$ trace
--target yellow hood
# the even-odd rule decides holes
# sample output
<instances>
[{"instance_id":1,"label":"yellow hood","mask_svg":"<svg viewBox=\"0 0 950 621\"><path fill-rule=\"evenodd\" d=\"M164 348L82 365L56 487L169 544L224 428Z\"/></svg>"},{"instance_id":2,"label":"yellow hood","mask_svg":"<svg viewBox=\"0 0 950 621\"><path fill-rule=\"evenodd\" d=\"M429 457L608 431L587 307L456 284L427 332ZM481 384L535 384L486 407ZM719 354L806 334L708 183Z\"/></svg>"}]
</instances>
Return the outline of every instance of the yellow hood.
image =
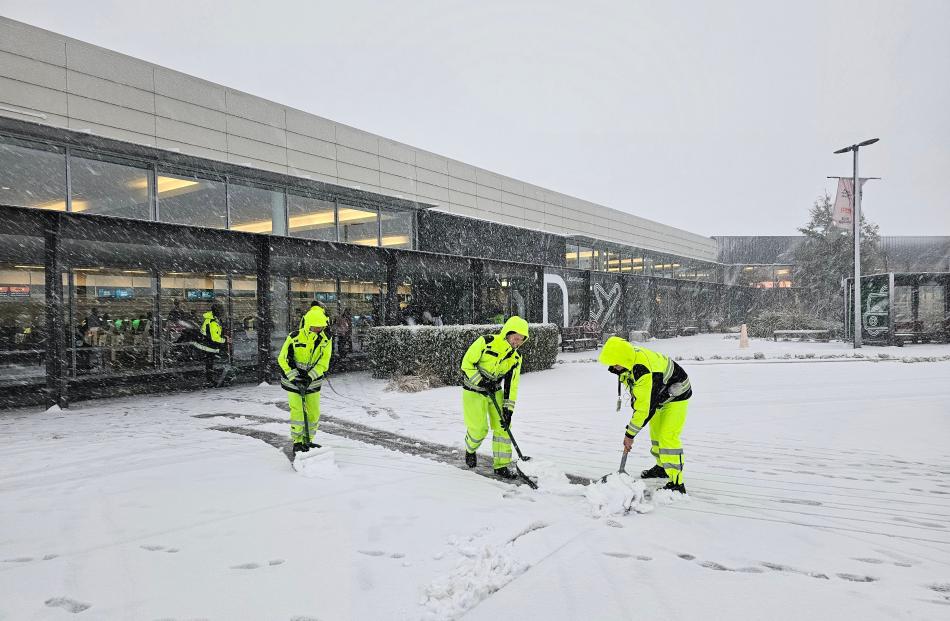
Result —
<instances>
[{"instance_id":1,"label":"yellow hood","mask_svg":"<svg viewBox=\"0 0 950 621\"><path fill-rule=\"evenodd\" d=\"M499 334L504 338L509 332L514 332L523 336L527 340L529 336L529 327L527 321L518 316L511 316L504 324L502 329Z\"/></svg>"},{"instance_id":2,"label":"yellow hood","mask_svg":"<svg viewBox=\"0 0 950 621\"><path fill-rule=\"evenodd\" d=\"M328 324L328 319L324 309L318 306L314 306L308 310L301 320L300 325L300 329L305 333L309 333L311 327L318 327L325 328Z\"/></svg>"},{"instance_id":3,"label":"yellow hood","mask_svg":"<svg viewBox=\"0 0 950 621\"><path fill-rule=\"evenodd\" d=\"M627 341L619 337L614 336L609 338L604 345L599 357L599 362L607 366L619 365L628 371L633 368L635 357L635 347Z\"/></svg>"}]
</instances>

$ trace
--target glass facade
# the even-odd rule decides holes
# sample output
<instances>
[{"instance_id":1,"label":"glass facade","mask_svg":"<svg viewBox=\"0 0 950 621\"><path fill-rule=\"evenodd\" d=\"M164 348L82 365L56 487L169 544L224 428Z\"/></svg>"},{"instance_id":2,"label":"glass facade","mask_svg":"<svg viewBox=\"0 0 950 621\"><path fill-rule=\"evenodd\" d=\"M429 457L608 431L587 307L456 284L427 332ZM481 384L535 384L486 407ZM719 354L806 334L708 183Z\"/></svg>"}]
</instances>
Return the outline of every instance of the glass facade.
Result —
<instances>
[{"instance_id":1,"label":"glass facade","mask_svg":"<svg viewBox=\"0 0 950 621\"><path fill-rule=\"evenodd\" d=\"M292 193L288 193L287 199L289 236L326 241L337 241L336 207L334 202Z\"/></svg>"},{"instance_id":2,"label":"glass facade","mask_svg":"<svg viewBox=\"0 0 950 621\"><path fill-rule=\"evenodd\" d=\"M147 220L151 217L150 197L152 189L151 170L143 165L136 165L118 160L98 157L92 154L83 154L75 153L70 155L70 174L72 189L72 212L78 212Z\"/></svg>"},{"instance_id":3,"label":"glass facade","mask_svg":"<svg viewBox=\"0 0 950 621\"><path fill-rule=\"evenodd\" d=\"M379 246L378 210L364 207L358 207L340 203L338 209L338 219L339 241L353 244L369 246Z\"/></svg>"},{"instance_id":4,"label":"glass facade","mask_svg":"<svg viewBox=\"0 0 950 621\"><path fill-rule=\"evenodd\" d=\"M136 161L106 153L94 153L0 135L0 205L67 211L67 194L71 191L71 211L202 227L330 241L341 241L358 245L410 249L415 247L416 224L413 209L342 204L328 198L310 196L304 191L289 187L267 187L256 182L206 172L164 168L155 163Z\"/></svg>"},{"instance_id":5,"label":"glass facade","mask_svg":"<svg viewBox=\"0 0 950 621\"><path fill-rule=\"evenodd\" d=\"M73 267L69 273L69 315L67 326L74 338L69 344L70 363L69 376L106 375L153 368L158 364L153 337L155 282L153 275L148 270L130 270L93 267Z\"/></svg>"},{"instance_id":6,"label":"glass facade","mask_svg":"<svg viewBox=\"0 0 950 621\"><path fill-rule=\"evenodd\" d=\"M219 179L180 175L161 171L157 176L156 186L159 220L164 222L211 228L227 228L227 194L224 179Z\"/></svg>"},{"instance_id":7,"label":"glass facade","mask_svg":"<svg viewBox=\"0 0 950 621\"><path fill-rule=\"evenodd\" d=\"M570 268L575 268L579 267L579 260L578 255L579 249L578 245L568 242L566 246L565 263L565 267Z\"/></svg>"},{"instance_id":8,"label":"glass facade","mask_svg":"<svg viewBox=\"0 0 950 621\"><path fill-rule=\"evenodd\" d=\"M62 211L66 211L66 162L64 149L36 143L29 143L11 138L0 136L0 204Z\"/></svg>"},{"instance_id":9,"label":"glass facade","mask_svg":"<svg viewBox=\"0 0 950 621\"><path fill-rule=\"evenodd\" d=\"M413 213L405 211L382 208L380 211L381 247L410 249L414 247L413 240Z\"/></svg>"},{"instance_id":10,"label":"glass facade","mask_svg":"<svg viewBox=\"0 0 950 621\"><path fill-rule=\"evenodd\" d=\"M9 244L21 244L34 246L35 251L30 261L0 262L0 386L28 385L43 380L45 373L46 326L45 311L45 271L42 264L42 241L14 235L0 235L0 243L9 248ZM30 257L19 257L24 260Z\"/></svg>"},{"instance_id":11,"label":"glass facade","mask_svg":"<svg viewBox=\"0 0 950 621\"><path fill-rule=\"evenodd\" d=\"M233 183L227 183L227 189L229 213L229 229L255 233L284 235L287 231L286 222L286 212L284 202L285 197L284 192L275 190Z\"/></svg>"}]
</instances>

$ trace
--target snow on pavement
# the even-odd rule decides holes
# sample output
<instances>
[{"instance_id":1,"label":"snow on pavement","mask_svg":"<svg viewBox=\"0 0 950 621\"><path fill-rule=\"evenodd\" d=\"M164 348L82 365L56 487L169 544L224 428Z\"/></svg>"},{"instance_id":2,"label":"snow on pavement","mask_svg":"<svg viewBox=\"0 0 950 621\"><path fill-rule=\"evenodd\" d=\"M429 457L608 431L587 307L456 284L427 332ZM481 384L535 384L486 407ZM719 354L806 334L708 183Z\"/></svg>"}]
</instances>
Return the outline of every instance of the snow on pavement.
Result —
<instances>
[{"instance_id":1,"label":"snow on pavement","mask_svg":"<svg viewBox=\"0 0 950 621\"><path fill-rule=\"evenodd\" d=\"M194 416L218 413L237 417L228 422L283 433L285 418L281 389L261 386L81 403L64 412L13 411L0 416L0 619L60 619L72 612L91 619L488 619L514 615L550 619L621 619L643 617L799 619L809 617L944 619L950 604L950 416L950 363L734 364L684 363L696 386L684 435L690 501L656 506L652 513L595 512L582 487L566 485L556 469L593 478L616 471L628 408L618 415L614 379L596 364L579 362L524 376L513 429L523 450L534 456L550 484L537 492L480 477L449 465L323 433L317 440L335 447L337 478L302 478L279 451L253 437L211 430L223 419ZM334 377L322 395L324 413L432 442L460 446L463 433L457 387L412 394L391 393L365 373ZM626 470L634 472L649 465L648 445L638 439Z\"/></svg>"}]
</instances>

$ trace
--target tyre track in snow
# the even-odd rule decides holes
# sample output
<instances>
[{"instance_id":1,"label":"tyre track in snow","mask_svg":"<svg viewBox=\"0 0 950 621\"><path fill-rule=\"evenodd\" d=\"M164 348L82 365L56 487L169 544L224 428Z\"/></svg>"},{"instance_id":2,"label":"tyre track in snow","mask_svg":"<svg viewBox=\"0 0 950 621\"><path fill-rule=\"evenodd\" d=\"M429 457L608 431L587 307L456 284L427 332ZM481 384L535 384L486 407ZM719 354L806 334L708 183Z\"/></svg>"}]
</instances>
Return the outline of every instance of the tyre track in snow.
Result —
<instances>
[{"instance_id":1,"label":"tyre track in snow","mask_svg":"<svg viewBox=\"0 0 950 621\"><path fill-rule=\"evenodd\" d=\"M916 514L904 512L869 511L883 507L868 507L858 504L851 506L835 506L831 503L823 513L824 504L796 503L793 499L771 496L734 494L724 490L710 489L708 499L698 495L696 499L721 508L743 509L760 515L750 515L739 512L720 512L699 508L677 506L678 509L784 523L793 525L846 532L854 532L907 540L950 545L950 532L946 539L918 537L906 532L918 533L926 530L939 535L947 531L933 527L898 521ZM320 421L320 430L326 433L447 464L465 471L471 471L462 463L460 449L391 432L323 414ZM293 459L287 435L255 428L255 425L283 423L282 419L263 416L213 413L196 415L196 418L212 419L217 417L242 418L252 422L247 425L219 425L210 429L254 437L282 451L289 461ZM494 476L490 468L482 464L474 473L493 480L518 485L520 481L503 481ZM853 528L841 523L859 522L885 528L890 532ZM592 480L588 477L566 474L572 484L586 485ZM733 497L735 501L718 501L716 494ZM893 520L869 519L870 512ZM944 517L931 514L919 518L923 520ZM818 523L814 520L806 521L800 518L818 518L826 523ZM751 502L738 502L743 499Z\"/></svg>"},{"instance_id":2,"label":"tyre track in snow","mask_svg":"<svg viewBox=\"0 0 950 621\"><path fill-rule=\"evenodd\" d=\"M939 495L838 485L829 482L793 481L772 477L693 472L691 480L712 485L707 494L697 495L696 499L713 506L741 510L736 513L722 513L739 517L751 517L742 510L760 515L767 520L842 532L860 532L915 541L913 534L920 531L913 522L934 522L946 518L940 510L950 508ZM330 416L337 425L356 426L369 435L392 434L400 440L386 449L401 450L414 444L434 446L442 452L441 461L465 469L461 464L461 451L433 442L425 441ZM781 456L760 444L758 450L778 468L789 466L792 474L797 473L791 460L812 460L810 466L815 467L814 459L824 461L828 459L814 454L822 452L819 448L803 446L801 451L785 448ZM383 408L372 399L353 397L335 390L333 394L324 395L328 402L347 409ZM767 483L760 488L775 489L779 495L768 494L754 498L743 493L745 484L752 480ZM895 465L912 468L915 464L891 455L878 454L873 466L884 467ZM711 454L732 453L734 448L723 449L719 444L697 447L699 454L708 455L710 463L716 463L717 458ZM853 516L855 520L868 521L889 532L871 532L848 527L847 521ZM413 408L415 414L426 414L435 419L444 417L443 409L420 407L416 403ZM568 474L571 483L586 484L597 477ZM590 462L576 462L568 458L560 460L566 465L586 469L590 467ZM268 400L267 405L276 405L285 411L288 407L282 402ZM780 496L782 491L796 493L800 498ZM354 439L375 444L365 435ZM918 524L940 535L942 530ZM929 543L950 543L941 539L931 539ZM716 495L729 496L720 503ZM348 385L344 383L339 389L347 392ZM690 507L677 507L688 512ZM834 463L840 471L840 463L828 461ZM883 518L878 520L868 520L872 517ZM809 515L801 515L806 508ZM321 429L325 419L321 416ZM834 500L846 500L839 504Z\"/></svg>"}]
</instances>

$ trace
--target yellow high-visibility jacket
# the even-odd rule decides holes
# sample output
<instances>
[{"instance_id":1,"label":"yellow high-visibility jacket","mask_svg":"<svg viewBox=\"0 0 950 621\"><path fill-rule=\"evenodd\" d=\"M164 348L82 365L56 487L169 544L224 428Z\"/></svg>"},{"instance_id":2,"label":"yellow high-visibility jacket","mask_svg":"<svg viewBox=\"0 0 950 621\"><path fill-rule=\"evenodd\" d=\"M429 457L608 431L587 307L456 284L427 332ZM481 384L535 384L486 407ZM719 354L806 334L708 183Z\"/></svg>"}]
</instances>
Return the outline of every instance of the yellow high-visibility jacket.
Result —
<instances>
[{"instance_id":1,"label":"yellow high-visibility jacket","mask_svg":"<svg viewBox=\"0 0 950 621\"><path fill-rule=\"evenodd\" d=\"M322 378L329 369L332 352L332 338L328 336L326 328L328 321L325 313L321 307L313 307L304 316L300 323L300 329L289 334L278 355L277 361L282 370L281 385L285 390L296 393L302 388L287 377L294 369L297 375L303 375L309 377L309 384L304 388L305 393L319 392L322 386ZM310 330L311 326L325 328L319 333L315 333Z\"/></svg>"},{"instance_id":2,"label":"yellow high-visibility jacket","mask_svg":"<svg viewBox=\"0 0 950 621\"><path fill-rule=\"evenodd\" d=\"M203 315L203 322L200 331L200 339L193 341L192 344L195 348L205 352L216 354L220 352L221 346L226 342L222 335L222 327L217 317L210 311L206 311Z\"/></svg>"},{"instance_id":3,"label":"yellow high-visibility jacket","mask_svg":"<svg viewBox=\"0 0 950 621\"><path fill-rule=\"evenodd\" d=\"M473 342L464 355L461 364L461 370L463 374L463 388L469 391L488 394L483 385L486 382L503 382L503 408L513 410L517 397L522 361L521 355L509 345L506 337L511 331L528 338L528 323L518 316L513 316L507 320L499 333L482 337Z\"/></svg>"},{"instance_id":4,"label":"yellow high-visibility jacket","mask_svg":"<svg viewBox=\"0 0 950 621\"><path fill-rule=\"evenodd\" d=\"M633 414L626 429L626 435L632 438L649 422L658 408L667 403L688 400L693 394L688 376L680 365L666 356L648 349L636 346L618 337L611 337L606 342L599 358L600 362L607 366L620 365L625 370L619 375L618 396L620 391L620 385L626 386L632 397Z\"/></svg>"}]
</instances>

